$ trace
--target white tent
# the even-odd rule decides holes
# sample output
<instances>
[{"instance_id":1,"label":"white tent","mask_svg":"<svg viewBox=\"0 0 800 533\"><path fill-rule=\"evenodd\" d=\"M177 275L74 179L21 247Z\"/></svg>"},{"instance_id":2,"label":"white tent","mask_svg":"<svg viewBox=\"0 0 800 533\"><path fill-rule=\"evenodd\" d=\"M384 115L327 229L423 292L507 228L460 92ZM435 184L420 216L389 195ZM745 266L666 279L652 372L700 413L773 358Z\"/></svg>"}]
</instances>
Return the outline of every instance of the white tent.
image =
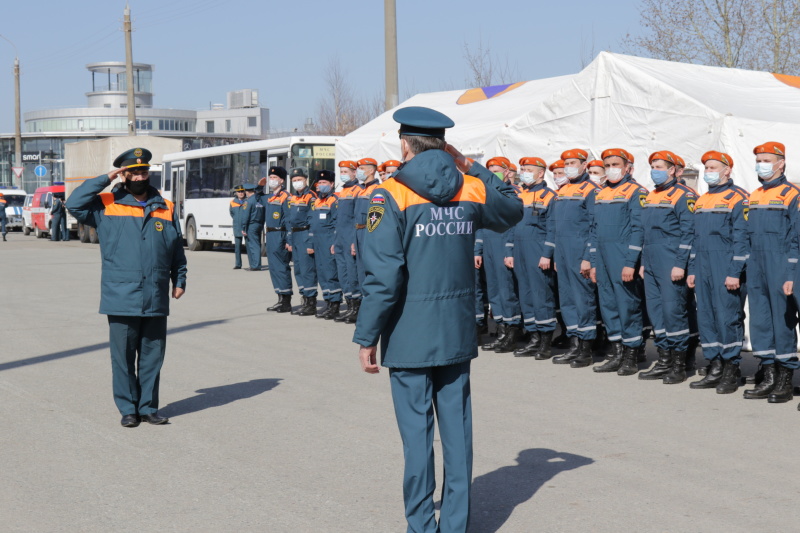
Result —
<instances>
[{"instance_id":1,"label":"white tent","mask_svg":"<svg viewBox=\"0 0 800 533\"><path fill-rule=\"evenodd\" d=\"M420 94L409 99L398 107L423 106L433 108L451 117L457 125L446 133L448 141L467 155L483 162L498 154L515 161L524 156L539 156L549 163L557 159L563 150L580 147L588 150L596 158L605 148L620 147L629 150L636 159L635 178L650 187L648 154L665 148L681 155L689 166L702 172L701 155L708 150L719 150L730 154L734 160L733 176L736 183L751 191L758 187L752 150L757 145L770 140L785 143L789 158L800 153L800 78L767 73L669 62L602 52L578 74L488 88ZM400 158L397 128L390 110L345 137L337 145L337 160L373 157L380 161ZM702 193L706 188L701 180L698 187Z\"/></svg>"}]
</instances>

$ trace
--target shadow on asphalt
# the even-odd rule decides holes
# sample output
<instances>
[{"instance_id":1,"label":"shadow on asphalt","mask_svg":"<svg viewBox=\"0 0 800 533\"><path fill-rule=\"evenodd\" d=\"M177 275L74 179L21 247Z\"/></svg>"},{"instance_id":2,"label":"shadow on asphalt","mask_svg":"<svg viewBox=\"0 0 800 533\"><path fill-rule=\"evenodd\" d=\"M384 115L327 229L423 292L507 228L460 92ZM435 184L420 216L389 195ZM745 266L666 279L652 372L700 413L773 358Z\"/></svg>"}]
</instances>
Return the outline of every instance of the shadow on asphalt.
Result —
<instances>
[{"instance_id":1,"label":"shadow on asphalt","mask_svg":"<svg viewBox=\"0 0 800 533\"><path fill-rule=\"evenodd\" d=\"M474 479L472 485L472 510L470 520L470 529L487 533L497 532L509 518L517 506L527 501L546 483L560 473L592 464L594 460L590 458L568 453L563 453L548 449L535 448L521 451L516 459L517 465L503 467Z\"/></svg>"},{"instance_id":2,"label":"shadow on asphalt","mask_svg":"<svg viewBox=\"0 0 800 533\"><path fill-rule=\"evenodd\" d=\"M269 391L278 386L283 378L269 378L267 379L259 379L197 390L198 395L171 403L158 411L160 415L170 417L175 417L225 405L235 401L250 398Z\"/></svg>"},{"instance_id":3,"label":"shadow on asphalt","mask_svg":"<svg viewBox=\"0 0 800 533\"><path fill-rule=\"evenodd\" d=\"M110 347L108 342L105 342L92 345L41 355L4 363L0 363L0 371L3 371L65 358L99 350L106 350ZM226 323L229 319L220 319L195 323L168 329L167 336L187 331L194 330Z\"/></svg>"}]
</instances>

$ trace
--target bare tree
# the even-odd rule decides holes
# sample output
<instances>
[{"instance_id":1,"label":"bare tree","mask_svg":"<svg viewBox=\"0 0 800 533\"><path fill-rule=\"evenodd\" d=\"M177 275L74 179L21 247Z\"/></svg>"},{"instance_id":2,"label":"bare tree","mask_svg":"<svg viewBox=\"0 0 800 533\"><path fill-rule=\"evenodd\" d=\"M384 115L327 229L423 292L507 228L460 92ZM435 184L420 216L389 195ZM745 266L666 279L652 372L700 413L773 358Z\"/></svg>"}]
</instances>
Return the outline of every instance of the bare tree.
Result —
<instances>
[{"instance_id":1,"label":"bare tree","mask_svg":"<svg viewBox=\"0 0 800 533\"><path fill-rule=\"evenodd\" d=\"M660 0L642 0L640 11L640 25L645 30L643 34L634 36L629 35L621 42L625 51L661 59L726 67L789 73L797 73L800 62L795 53L800 41L794 28L800 11L800 0L674 0L667 2Z\"/></svg>"},{"instance_id":2,"label":"bare tree","mask_svg":"<svg viewBox=\"0 0 800 533\"><path fill-rule=\"evenodd\" d=\"M463 48L463 56L466 62L468 70L468 76L465 81L467 86L478 87L485 87L498 84L511 83L519 80L519 75L516 68L511 67L507 58L502 60L491 52L489 44L484 44L481 36L479 40L475 49L465 42Z\"/></svg>"},{"instance_id":3,"label":"bare tree","mask_svg":"<svg viewBox=\"0 0 800 533\"><path fill-rule=\"evenodd\" d=\"M362 97L358 96L349 82L348 77L338 58L333 58L329 62L324 72L326 91L318 106L317 119L317 124L314 130L317 134L342 136L347 134L374 118L384 110L384 91L381 90L369 97Z\"/></svg>"}]
</instances>

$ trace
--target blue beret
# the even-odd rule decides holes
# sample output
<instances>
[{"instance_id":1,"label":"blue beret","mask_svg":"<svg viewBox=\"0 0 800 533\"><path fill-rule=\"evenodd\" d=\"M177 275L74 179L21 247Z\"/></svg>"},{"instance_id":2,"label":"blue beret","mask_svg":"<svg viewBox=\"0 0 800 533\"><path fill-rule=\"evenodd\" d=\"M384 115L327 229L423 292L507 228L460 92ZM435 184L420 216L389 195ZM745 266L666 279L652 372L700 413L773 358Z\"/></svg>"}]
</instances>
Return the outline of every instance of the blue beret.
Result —
<instances>
[{"instance_id":1,"label":"blue beret","mask_svg":"<svg viewBox=\"0 0 800 533\"><path fill-rule=\"evenodd\" d=\"M257 187L255 184L250 183L246 183L243 187L245 191L255 191Z\"/></svg>"},{"instance_id":2,"label":"blue beret","mask_svg":"<svg viewBox=\"0 0 800 533\"><path fill-rule=\"evenodd\" d=\"M399 131L400 135L419 136L425 136L443 138L445 133L445 129L453 127L455 125L452 119L441 113L432 109L423 107L414 106L400 109L394 112L393 119L402 125Z\"/></svg>"},{"instance_id":3,"label":"blue beret","mask_svg":"<svg viewBox=\"0 0 800 533\"><path fill-rule=\"evenodd\" d=\"M149 150L142 148L133 148L119 155L113 162L113 166L117 168L126 167L145 167L149 168L149 163L152 158L152 154Z\"/></svg>"}]
</instances>

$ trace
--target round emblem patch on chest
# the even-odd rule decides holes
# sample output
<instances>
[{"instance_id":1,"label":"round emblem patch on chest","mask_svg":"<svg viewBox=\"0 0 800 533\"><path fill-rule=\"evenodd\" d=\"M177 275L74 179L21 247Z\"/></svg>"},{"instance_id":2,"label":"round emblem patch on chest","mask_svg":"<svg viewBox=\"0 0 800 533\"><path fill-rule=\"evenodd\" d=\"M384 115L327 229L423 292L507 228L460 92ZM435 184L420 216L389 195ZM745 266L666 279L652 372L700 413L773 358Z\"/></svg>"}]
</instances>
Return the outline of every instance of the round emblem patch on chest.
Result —
<instances>
[{"instance_id":1,"label":"round emblem patch on chest","mask_svg":"<svg viewBox=\"0 0 800 533\"><path fill-rule=\"evenodd\" d=\"M272 218L276 220L279 219L280 215L279 212L274 212L272 216Z\"/></svg>"},{"instance_id":2,"label":"round emblem patch on chest","mask_svg":"<svg viewBox=\"0 0 800 533\"><path fill-rule=\"evenodd\" d=\"M163 231L164 227L162 222L160 221L156 221L154 225L155 229L160 232Z\"/></svg>"}]
</instances>

